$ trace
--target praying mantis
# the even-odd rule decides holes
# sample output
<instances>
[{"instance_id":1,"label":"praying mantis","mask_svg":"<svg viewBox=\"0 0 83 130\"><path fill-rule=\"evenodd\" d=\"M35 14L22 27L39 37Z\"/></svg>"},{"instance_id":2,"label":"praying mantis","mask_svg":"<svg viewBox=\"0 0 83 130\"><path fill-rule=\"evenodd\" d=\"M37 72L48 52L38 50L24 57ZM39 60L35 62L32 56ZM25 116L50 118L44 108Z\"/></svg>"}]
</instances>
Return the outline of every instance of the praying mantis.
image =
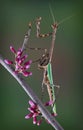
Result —
<instances>
[{"instance_id":1,"label":"praying mantis","mask_svg":"<svg viewBox=\"0 0 83 130\"><path fill-rule=\"evenodd\" d=\"M56 101L55 94L55 85L54 85L53 81L52 70L52 66L51 64L53 52L54 44L56 36L56 33L58 25L59 24L55 23L52 25L53 32L45 34L40 34L40 25L41 17L37 18L36 21L37 35L36 33L37 37L38 38L42 38L50 36L52 36L52 41L50 50L48 53L47 49L39 48L34 48L28 47L25 43L27 43L30 35L31 29L31 23L29 23L29 29L25 36L24 40L24 44L23 44L22 48L25 49L26 47L33 50L43 50L46 52L37 60L32 62L38 62L38 67L39 69L43 69L44 70L43 74L42 89L43 92L43 85L46 85L47 87L47 89L50 101L52 101L52 106L51 104L53 112L54 113L56 114L56 106L55 99ZM56 86L59 87L57 84Z\"/></svg>"},{"instance_id":2,"label":"praying mantis","mask_svg":"<svg viewBox=\"0 0 83 130\"><path fill-rule=\"evenodd\" d=\"M52 25L52 27L51 25L53 31L49 33L45 34L41 34L40 31L40 27L41 17L37 18L36 21L36 27L37 31L36 34L37 38L44 38L50 36L52 36L51 47L50 46L50 50L48 53L47 49L39 48L32 48L27 46L27 44L31 31L31 23L29 23L29 29L25 36L24 41L24 43L22 47L24 50L26 47L33 50L43 50L46 52L37 60L32 62L38 62L38 67L39 69L43 69L43 74L42 89L43 92L43 89L44 84L47 88L48 93L49 97L49 100L53 102L51 106L52 108L53 113L56 114L56 101L55 90L55 86L58 88L60 88L60 86L59 85L55 85L54 85L53 81L52 68L52 59L54 46L55 42L57 29L59 24L60 24L67 19L69 19L71 16L66 18L66 19L64 19L58 23L56 22L55 21L53 13L51 9L50 7L50 11L53 18L54 23Z\"/></svg>"}]
</instances>

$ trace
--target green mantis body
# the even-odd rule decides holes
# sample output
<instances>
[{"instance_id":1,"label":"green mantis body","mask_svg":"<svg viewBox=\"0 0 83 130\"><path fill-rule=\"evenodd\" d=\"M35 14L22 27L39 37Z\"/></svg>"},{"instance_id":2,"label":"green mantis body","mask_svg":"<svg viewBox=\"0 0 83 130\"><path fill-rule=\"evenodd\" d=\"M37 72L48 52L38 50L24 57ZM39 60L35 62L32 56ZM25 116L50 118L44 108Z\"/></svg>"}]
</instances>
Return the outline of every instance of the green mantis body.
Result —
<instances>
[{"instance_id":1,"label":"green mantis body","mask_svg":"<svg viewBox=\"0 0 83 130\"><path fill-rule=\"evenodd\" d=\"M55 92L55 86L53 82L52 68L51 63L52 62L49 62L50 57L49 59L49 53L48 53L44 55L39 59L38 68L45 70L44 71L43 75L42 88L43 90L43 85L46 85L47 87L47 89L50 101L52 101L52 106L51 104L53 112L54 113L56 114L56 104L55 99L56 101Z\"/></svg>"}]
</instances>

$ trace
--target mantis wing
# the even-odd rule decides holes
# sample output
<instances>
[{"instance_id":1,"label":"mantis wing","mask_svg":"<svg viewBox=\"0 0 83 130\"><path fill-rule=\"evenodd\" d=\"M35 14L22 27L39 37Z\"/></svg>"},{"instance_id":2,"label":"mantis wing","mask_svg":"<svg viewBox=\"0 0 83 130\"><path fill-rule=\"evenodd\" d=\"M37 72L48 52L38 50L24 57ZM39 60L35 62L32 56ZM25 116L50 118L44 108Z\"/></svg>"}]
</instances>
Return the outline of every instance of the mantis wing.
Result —
<instances>
[{"instance_id":1,"label":"mantis wing","mask_svg":"<svg viewBox=\"0 0 83 130\"><path fill-rule=\"evenodd\" d=\"M53 98L53 102L55 102L55 98L56 100L55 95L54 86L53 81L52 68L51 63L49 63L47 67L47 69L48 75L47 75L50 82L50 84L52 91ZM54 103L53 106L53 112L56 113L56 103Z\"/></svg>"}]
</instances>

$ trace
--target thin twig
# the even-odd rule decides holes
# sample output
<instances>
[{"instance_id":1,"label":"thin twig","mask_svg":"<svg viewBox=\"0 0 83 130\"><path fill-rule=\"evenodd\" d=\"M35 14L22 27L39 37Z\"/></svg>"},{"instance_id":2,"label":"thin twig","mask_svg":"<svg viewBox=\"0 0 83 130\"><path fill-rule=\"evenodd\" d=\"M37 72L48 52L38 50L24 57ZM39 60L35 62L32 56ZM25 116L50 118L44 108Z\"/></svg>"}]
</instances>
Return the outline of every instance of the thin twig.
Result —
<instances>
[{"instance_id":1,"label":"thin twig","mask_svg":"<svg viewBox=\"0 0 83 130\"><path fill-rule=\"evenodd\" d=\"M28 94L30 98L37 104L40 111L45 119L47 119L54 128L56 130L64 130L60 125L50 113L45 107L36 95L31 88L30 86L29 88L29 86L24 79L20 76L15 74L12 68L4 62L4 60L0 54L0 64L13 76L25 91L27 94L27 96Z\"/></svg>"}]
</instances>

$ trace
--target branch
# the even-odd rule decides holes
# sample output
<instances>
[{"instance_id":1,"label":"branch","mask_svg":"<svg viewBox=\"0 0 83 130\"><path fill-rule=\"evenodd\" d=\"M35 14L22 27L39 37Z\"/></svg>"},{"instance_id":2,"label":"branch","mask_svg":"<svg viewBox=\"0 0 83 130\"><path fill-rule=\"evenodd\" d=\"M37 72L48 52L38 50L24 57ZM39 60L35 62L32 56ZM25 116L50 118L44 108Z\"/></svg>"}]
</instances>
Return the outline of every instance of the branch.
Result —
<instances>
[{"instance_id":1,"label":"branch","mask_svg":"<svg viewBox=\"0 0 83 130\"><path fill-rule=\"evenodd\" d=\"M29 86L26 82L20 75L16 75L11 67L4 62L4 60L0 54L0 64L13 76L25 91L27 94L27 96L28 94L30 98L37 104L40 111L45 119L47 119L54 128L56 130L64 130L60 125L50 113L45 107L36 95L31 88L30 86L29 88Z\"/></svg>"}]
</instances>

